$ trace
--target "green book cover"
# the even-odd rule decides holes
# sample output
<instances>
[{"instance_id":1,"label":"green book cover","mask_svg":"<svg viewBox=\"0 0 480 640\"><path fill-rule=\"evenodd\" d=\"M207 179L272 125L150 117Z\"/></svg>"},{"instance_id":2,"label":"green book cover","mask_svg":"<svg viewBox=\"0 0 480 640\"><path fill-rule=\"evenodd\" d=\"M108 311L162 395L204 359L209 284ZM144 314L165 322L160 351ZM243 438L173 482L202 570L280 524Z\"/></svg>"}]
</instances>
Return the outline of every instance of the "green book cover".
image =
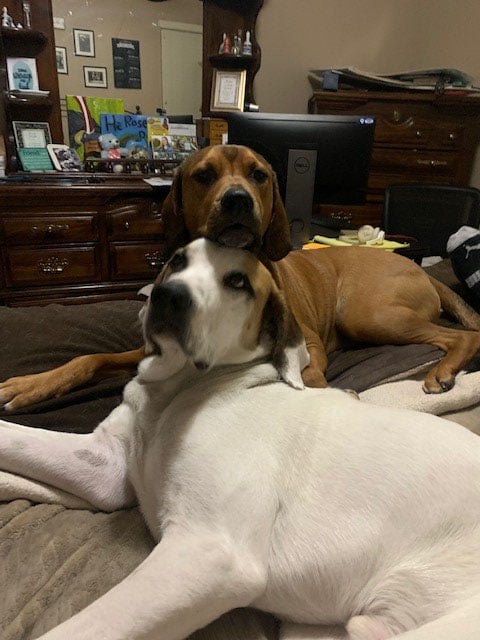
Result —
<instances>
[{"instance_id":1,"label":"green book cover","mask_svg":"<svg viewBox=\"0 0 480 640\"><path fill-rule=\"evenodd\" d=\"M49 171L53 170L53 166L47 148L19 148L18 152L22 165L24 171Z\"/></svg>"}]
</instances>

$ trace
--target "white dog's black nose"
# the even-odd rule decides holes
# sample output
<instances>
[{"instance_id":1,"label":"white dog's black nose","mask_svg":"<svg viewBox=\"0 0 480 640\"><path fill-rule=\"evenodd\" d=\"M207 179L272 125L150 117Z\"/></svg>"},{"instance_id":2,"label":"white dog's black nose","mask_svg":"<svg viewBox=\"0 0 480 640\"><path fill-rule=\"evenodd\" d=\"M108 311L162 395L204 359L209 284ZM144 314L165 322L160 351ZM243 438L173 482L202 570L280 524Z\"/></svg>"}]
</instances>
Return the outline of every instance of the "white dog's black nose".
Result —
<instances>
[{"instance_id":1,"label":"white dog's black nose","mask_svg":"<svg viewBox=\"0 0 480 640\"><path fill-rule=\"evenodd\" d=\"M153 324L154 331L170 331L177 335L183 331L185 327L189 311L193 304L193 300L189 289L184 283L170 282L158 284L153 287L151 295L150 320Z\"/></svg>"}]
</instances>

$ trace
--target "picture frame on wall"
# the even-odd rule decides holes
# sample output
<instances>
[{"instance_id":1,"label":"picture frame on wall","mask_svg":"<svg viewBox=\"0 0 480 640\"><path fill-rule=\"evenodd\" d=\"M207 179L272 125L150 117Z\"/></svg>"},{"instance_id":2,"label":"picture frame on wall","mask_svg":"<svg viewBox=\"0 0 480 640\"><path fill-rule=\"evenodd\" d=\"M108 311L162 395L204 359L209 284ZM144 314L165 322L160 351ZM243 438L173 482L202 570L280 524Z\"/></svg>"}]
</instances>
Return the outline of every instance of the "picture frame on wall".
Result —
<instances>
[{"instance_id":1,"label":"picture frame on wall","mask_svg":"<svg viewBox=\"0 0 480 640\"><path fill-rule=\"evenodd\" d=\"M55 47L56 59L57 73L62 74L68 74L67 50L66 47Z\"/></svg>"},{"instance_id":2,"label":"picture frame on wall","mask_svg":"<svg viewBox=\"0 0 480 640\"><path fill-rule=\"evenodd\" d=\"M222 70L214 69L212 86L211 103L211 111L223 112L228 111L243 111L245 98L246 78L246 70Z\"/></svg>"},{"instance_id":3,"label":"picture frame on wall","mask_svg":"<svg viewBox=\"0 0 480 640\"><path fill-rule=\"evenodd\" d=\"M94 30L73 29L74 47L74 52L76 56L95 57L95 49Z\"/></svg>"},{"instance_id":4,"label":"picture frame on wall","mask_svg":"<svg viewBox=\"0 0 480 640\"><path fill-rule=\"evenodd\" d=\"M85 87L100 88L108 88L107 75L107 67L85 66L83 67L84 77L84 83Z\"/></svg>"}]
</instances>

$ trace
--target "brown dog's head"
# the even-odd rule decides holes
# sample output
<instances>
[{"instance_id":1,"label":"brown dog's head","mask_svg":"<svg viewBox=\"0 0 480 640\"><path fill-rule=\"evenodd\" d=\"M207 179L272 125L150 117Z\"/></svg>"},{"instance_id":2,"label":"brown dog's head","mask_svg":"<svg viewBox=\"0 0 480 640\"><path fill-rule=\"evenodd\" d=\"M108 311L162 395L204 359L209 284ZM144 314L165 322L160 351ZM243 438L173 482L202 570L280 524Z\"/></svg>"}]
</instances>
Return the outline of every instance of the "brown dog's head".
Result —
<instances>
[{"instance_id":1,"label":"brown dog's head","mask_svg":"<svg viewBox=\"0 0 480 640\"><path fill-rule=\"evenodd\" d=\"M162 211L168 250L172 251L198 237L205 237L228 247L241 248L263 255L273 261L283 258L291 248L288 219L279 192L275 174L264 158L247 147L232 145L218 145L203 149L189 156L177 170L171 190L164 203Z\"/></svg>"}]
</instances>

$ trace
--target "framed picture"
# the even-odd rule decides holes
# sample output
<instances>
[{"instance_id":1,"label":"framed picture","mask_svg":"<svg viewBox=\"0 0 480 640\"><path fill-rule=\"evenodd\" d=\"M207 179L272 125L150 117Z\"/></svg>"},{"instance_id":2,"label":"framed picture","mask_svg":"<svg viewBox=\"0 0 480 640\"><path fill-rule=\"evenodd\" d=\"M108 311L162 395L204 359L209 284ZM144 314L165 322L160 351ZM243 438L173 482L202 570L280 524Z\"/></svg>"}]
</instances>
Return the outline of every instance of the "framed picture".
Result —
<instances>
[{"instance_id":1,"label":"framed picture","mask_svg":"<svg viewBox=\"0 0 480 640\"><path fill-rule=\"evenodd\" d=\"M56 169L60 171L82 171L83 167L82 163L75 150L63 144L49 144L47 146L48 152Z\"/></svg>"},{"instance_id":2,"label":"framed picture","mask_svg":"<svg viewBox=\"0 0 480 640\"><path fill-rule=\"evenodd\" d=\"M36 62L35 58L18 58L9 57L6 59L7 65L7 70L9 87L11 91L38 91L39 89Z\"/></svg>"},{"instance_id":3,"label":"framed picture","mask_svg":"<svg viewBox=\"0 0 480 640\"><path fill-rule=\"evenodd\" d=\"M77 29L73 29L74 45L74 52L76 56L95 57L94 31L89 30Z\"/></svg>"},{"instance_id":4,"label":"framed picture","mask_svg":"<svg viewBox=\"0 0 480 640\"><path fill-rule=\"evenodd\" d=\"M84 81L85 87L104 88L108 88L107 77L107 71L106 67L101 67L83 66L84 76Z\"/></svg>"},{"instance_id":5,"label":"framed picture","mask_svg":"<svg viewBox=\"0 0 480 640\"><path fill-rule=\"evenodd\" d=\"M15 138L18 149L27 148L46 148L52 141L48 122L36 122L14 121L12 123Z\"/></svg>"},{"instance_id":6,"label":"framed picture","mask_svg":"<svg viewBox=\"0 0 480 640\"><path fill-rule=\"evenodd\" d=\"M55 47L57 72L60 74L68 74L67 51L66 47Z\"/></svg>"},{"instance_id":7,"label":"framed picture","mask_svg":"<svg viewBox=\"0 0 480 640\"><path fill-rule=\"evenodd\" d=\"M215 69L213 76L211 102L211 111L243 111L245 97L246 75L246 70L219 70Z\"/></svg>"}]
</instances>

